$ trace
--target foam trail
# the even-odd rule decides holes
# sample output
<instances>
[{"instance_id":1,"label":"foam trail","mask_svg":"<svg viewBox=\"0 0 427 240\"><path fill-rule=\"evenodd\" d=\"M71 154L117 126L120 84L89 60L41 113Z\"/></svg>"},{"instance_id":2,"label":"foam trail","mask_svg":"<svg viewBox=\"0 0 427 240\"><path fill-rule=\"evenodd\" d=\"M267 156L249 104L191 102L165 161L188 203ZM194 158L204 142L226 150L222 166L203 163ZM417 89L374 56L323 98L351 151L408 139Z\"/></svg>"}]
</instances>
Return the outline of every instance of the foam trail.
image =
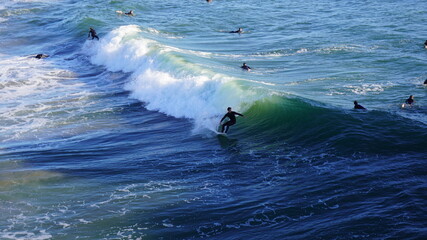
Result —
<instances>
[{"instance_id":1,"label":"foam trail","mask_svg":"<svg viewBox=\"0 0 427 240\"><path fill-rule=\"evenodd\" d=\"M90 51L92 63L105 66L109 71L117 71L132 72L131 79L124 88L132 92L131 97L135 98L146 103L147 109L159 111L178 118L189 118L195 121L196 129L201 127L214 130L219 116L223 114L228 106L232 106L237 111L244 111L255 101L261 98L259 94L249 89L243 90L237 79L207 70L197 64L186 62L176 54L176 48L160 44L161 43L143 38L139 26L130 25L120 27L112 31L99 41L87 41L84 47Z\"/></svg>"}]
</instances>

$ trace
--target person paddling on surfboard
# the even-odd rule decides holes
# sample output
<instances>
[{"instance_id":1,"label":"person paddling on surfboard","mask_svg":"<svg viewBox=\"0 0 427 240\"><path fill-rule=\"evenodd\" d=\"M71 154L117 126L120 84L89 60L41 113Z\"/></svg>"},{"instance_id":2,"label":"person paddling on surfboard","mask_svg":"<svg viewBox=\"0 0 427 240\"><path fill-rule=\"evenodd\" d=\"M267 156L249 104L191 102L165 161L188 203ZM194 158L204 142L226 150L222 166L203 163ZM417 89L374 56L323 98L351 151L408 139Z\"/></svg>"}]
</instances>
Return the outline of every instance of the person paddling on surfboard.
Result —
<instances>
[{"instance_id":1,"label":"person paddling on surfboard","mask_svg":"<svg viewBox=\"0 0 427 240\"><path fill-rule=\"evenodd\" d=\"M410 95L408 99L406 99L405 103L412 106L412 105L414 102L414 100L413 95Z\"/></svg>"},{"instance_id":2,"label":"person paddling on surfboard","mask_svg":"<svg viewBox=\"0 0 427 240\"><path fill-rule=\"evenodd\" d=\"M243 63L243 65L241 67L243 70L250 71L251 69L252 68L247 65L245 64L247 63Z\"/></svg>"},{"instance_id":3,"label":"person paddling on surfboard","mask_svg":"<svg viewBox=\"0 0 427 240\"><path fill-rule=\"evenodd\" d=\"M224 119L228 117L230 120L223 124L222 125L221 131L223 134L225 129L225 133L227 133L230 125L231 126L234 125L236 123L236 119L235 115L238 115L243 117L245 116L241 114L233 111L231 107L228 107L227 110L227 112L220 121L220 125Z\"/></svg>"},{"instance_id":4,"label":"person paddling on surfboard","mask_svg":"<svg viewBox=\"0 0 427 240\"><path fill-rule=\"evenodd\" d=\"M357 101L354 101L354 109L361 109L366 110L366 108L359 104L358 103Z\"/></svg>"}]
</instances>

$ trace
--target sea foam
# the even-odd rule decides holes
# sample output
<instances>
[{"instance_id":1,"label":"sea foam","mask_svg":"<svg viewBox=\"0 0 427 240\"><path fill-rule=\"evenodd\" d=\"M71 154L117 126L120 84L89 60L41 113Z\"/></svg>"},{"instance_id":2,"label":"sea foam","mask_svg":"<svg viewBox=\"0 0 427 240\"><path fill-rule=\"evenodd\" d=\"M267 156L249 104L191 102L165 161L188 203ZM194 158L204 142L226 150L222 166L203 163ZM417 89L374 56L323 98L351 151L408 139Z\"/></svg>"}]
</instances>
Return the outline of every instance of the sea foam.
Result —
<instances>
[{"instance_id":1,"label":"sea foam","mask_svg":"<svg viewBox=\"0 0 427 240\"><path fill-rule=\"evenodd\" d=\"M85 52L89 53L93 64L105 66L110 71L132 72L130 79L125 85L125 89L131 92L131 97L145 102L147 110L155 110L179 118L188 118L194 120L196 128L203 128L214 129L219 116L223 114L228 106L232 106L237 111L243 111L253 102L261 97L252 90L243 88L238 79L212 71L196 63L186 61L179 55L176 47L168 46L143 37L141 29L135 25L130 25L116 28L98 41L87 41L84 46Z\"/></svg>"}]
</instances>

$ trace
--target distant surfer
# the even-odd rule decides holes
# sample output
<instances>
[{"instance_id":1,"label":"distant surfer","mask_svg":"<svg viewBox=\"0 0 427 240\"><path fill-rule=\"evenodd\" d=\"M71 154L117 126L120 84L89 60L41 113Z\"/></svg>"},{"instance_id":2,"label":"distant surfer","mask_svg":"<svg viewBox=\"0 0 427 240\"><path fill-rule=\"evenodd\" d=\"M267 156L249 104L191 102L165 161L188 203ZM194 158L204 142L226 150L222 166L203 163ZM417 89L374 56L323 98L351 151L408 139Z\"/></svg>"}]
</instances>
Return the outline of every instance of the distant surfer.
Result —
<instances>
[{"instance_id":1,"label":"distant surfer","mask_svg":"<svg viewBox=\"0 0 427 240\"><path fill-rule=\"evenodd\" d=\"M247 63L243 63L243 65L241 67L243 70L250 71L251 69L252 68L247 65L245 64Z\"/></svg>"},{"instance_id":2,"label":"distant surfer","mask_svg":"<svg viewBox=\"0 0 427 240\"><path fill-rule=\"evenodd\" d=\"M43 54L37 54L35 57L35 58L40 59L49 57L49 55Z\"/></svg>"},{"instance_id":3,"label":"distant surfer","mask_svg":"<svg viewBox=\"0 0 427 240\"><path fill-rule=\"evenodd\" d=\"M427 39L424 43L424 46L427 50Z\"/></svg>"},{"instance_id":4,"label":"distant surfer","mask_svg":"<svg viewBox=\"0 0 427 240\"><path fill-rule=\"evenodd\" d=\"M239 29L235 31L231 31L228 33L239 33L239 34L243 33L243 29L241 28L237 28Z\"/></svg>"},{"instance_id":5,"label":"distant surfer","mask_svg":"<svg viewBox=\"0 0 427 240\"><path fill-rule=\"evenodd\" d=\"M354 101L354 109L361 109L366 110L366 108L359 104L358 103L357 101Z\"/></svg>"},{"instance_id":6,"label":"distant surfer","mask_svg":"<svg viewBox=\"0 0 427 240\"><path fill-rule=\"evenodd\" d=\"M424 85L427 85L427 78L424 82Z\"/></svg>"},{"instance_id":7,"label":"distant surfer","mask_svg":"<svg viewBox=\"0 0 427 240\"><path fill-rule=\"evenodd\" d=\"M408 99L406 99L405 103L411 106L412 106L412 105L414 102L413 95L410 95Z\"/></svg>"},{"instance_id":8,"label":"distant surfer","mask_svg":"<svg viewBox=\"0 0 427 240\"><path fill-rule=\"evenodd\" d=\"M96 32L91 26L88 34L88 38L89 37L91 36L93 41L94 38L98 38L96 39L99 40L99 37L98 37Z\"/></svg>"},{"instance_id":9,"label":"distant surfer","mask_svg":"<svg viewBox=\"0 0 427 240\"><path fill-rule=\"evenodd\" d=\"M229 119L229 121L228 121L223 124L222 125L221 131L223 134L225 130L225 133L227 133L230 125L231 126L234 125L236 123L236 119L235 115L238 115L243 117L243 115L239 113L232 111L232 109L233 108L229 107L227 108L227 112L220 121L220 125L222 121L228 117Z\"/></svg>"},{"instance_id":10,"label":"distant surfer","mask_svg":"<svg viewBox=\"0 0 427 240\"><path fill-rule=\"evenodd\" d=\"M128 11L130 12L116 11L116 13L120 14L124 14L128 16L134 16L134 14L133 10Z\"/></svg>"}]
</instances>

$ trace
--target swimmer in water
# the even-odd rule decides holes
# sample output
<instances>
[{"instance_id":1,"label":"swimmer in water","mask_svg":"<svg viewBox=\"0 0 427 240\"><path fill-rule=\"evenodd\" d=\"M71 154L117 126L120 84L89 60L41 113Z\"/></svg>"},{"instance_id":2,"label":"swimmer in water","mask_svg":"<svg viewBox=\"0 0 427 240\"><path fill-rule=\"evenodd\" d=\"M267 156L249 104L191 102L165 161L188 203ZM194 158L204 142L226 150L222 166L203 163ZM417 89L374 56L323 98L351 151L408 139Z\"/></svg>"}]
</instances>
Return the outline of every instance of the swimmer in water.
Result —
<instances>
[{"instance_id":1,"label":"swimmer in water","mask_svg":"<svg viewBox=\"0 0 427 240\"><path fill-rule=\"evenodd\" d=\"M249 71L251 70L251 67L247 66L246 63L242 63L244 64L240 67L244 70Z\"/></svg>"},{"instance_id":2,"label":"swimmer in water","mask_svg":"<svg viewBox=\"0 0 427 240\"><path fill-rule=\"evenodd\" d=\"M233 31L228 32L231 33L239 33L239 34L243 33L243 29L241 28L237 29L239 30Z\"/></svg>"},{"instance_id":3,"label":"swimmer in water","mask_svg":"<svg viewBox=\"0 0 427 240\"><path fill-rule=\"evenodd\" d=\"M411 107L414 102L413 95L410 95L408 99L406 99L405 103L410 105Z\"/></svg>"},{"instance_id":4,"label":"swimmer in water","mask_svg":"<svg viewBox=\"0 0 427 240\"><path fill-rule=\"evenodd\" d=\"M49 57L49 55L43 54L37 54L35 57L35 58L40 59Z\"/></svg>"},{"instance_id":5,"label":"swimmer in water","mask_svg":"<svg viewBox=\"0 0 427 240\"><path fill-rule=\"evenodd\" d=\"M361 109L366 110L366 108L361 105L359 105L357 101L354 101L354 109Z\"/></svg>"},{"instance_id":6,"label":"swimmer in water","mask_svg":"<svg viewBox=\"0 0 427 240\"><path fill-rule=\"evenodd\" d=\"M242 114L232 111L232 109L233 108L229 107L227 108L227 112L220 121L220 123L226 118L228 117L230 120L223 124L222 127L221 132L226 133L228 132L229 126L231 126L235 124L236 123L236 119L235 115L238 115L244 117Z\"/></svg>"},{"instance_id":7,"label":"swimmer in water","mask_svg":"<svg viewBox=\"0 0 427 240\"><path fill-rule=\"evenodd\" d=\"M128 11L130 12L125 13L123 14L130 16L134 16L133 10Z\"/></svg>"},{"instance_id":8,"label":"swimmer in water","mask_svg":"<svg viewBox=\"0 0 427 240\"><path fill-rule=\"evenodd\" d=\"M98 37L96 32L91 26L89 33L88 32L88 37L90 37L91 35L93 41L94 38L97 38L98 41L99 39L99 37Z\"/></svg>"}]
</instances>

